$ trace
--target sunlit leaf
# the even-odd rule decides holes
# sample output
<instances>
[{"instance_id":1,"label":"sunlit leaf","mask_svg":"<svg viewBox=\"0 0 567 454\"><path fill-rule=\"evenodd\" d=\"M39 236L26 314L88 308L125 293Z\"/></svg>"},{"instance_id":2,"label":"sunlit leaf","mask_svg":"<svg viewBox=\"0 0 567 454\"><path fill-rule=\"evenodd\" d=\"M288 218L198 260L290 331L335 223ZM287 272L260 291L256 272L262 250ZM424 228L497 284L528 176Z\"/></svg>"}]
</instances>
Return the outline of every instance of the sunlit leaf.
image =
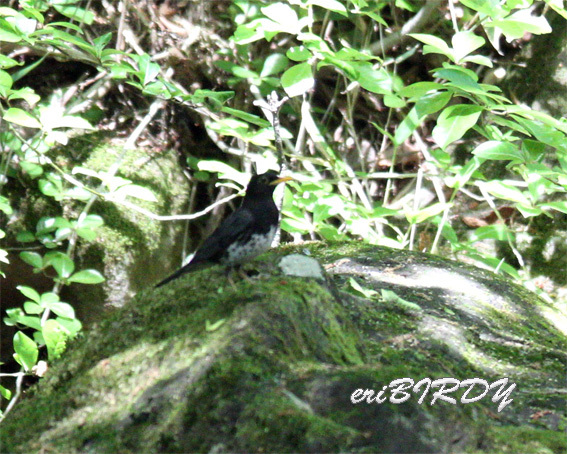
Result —
<instances>
[{"instance_id":1,"label":"sunlit leaf","mask_svg":"<svg viewBox=\"0 0 567 454\"><path fill-rule=\"evenodd\" d=\"M105 278L97 270L91 269L86 269L88 270L83 270L76 273L69 277L68 280L69 282L73 282L85 284L98 284L104 282Z\"/></svg>"},{"instance_id":2,"label":"sunlit leaf","mask_svg":"<svg viewBox=\"0 0 567 454\"><path fill-rule=\"evenodd\" d=\"M310 90L314 85L315 81L312 72L311 65L308 63L301 63L291 67L282 74L281 81L282 86L289 97L292 97L300 95Z\"/></svg>"},{"instance_id":3,"label":"sunlit leaf","mask_svg":"<svg viewBox=\"0 0 567 454\"><path fill-rule=\"evenodd\" d=\"M21 126L32 128L41 128L41 123L37 119L27 112L19 108L11 107L4 112L3 119L6 121L12 123L17 124Z\"/></svg>"},{"instance_id":4,"label":"sunlit leaf","mask_svg":"<svg viewBox=\"0 0 567 454\"><path fill-rule=\"evenodd\" d=\"M15 353L14 357L25 369L26 371L30 371L37 362L38 356L38 346L32 339L19 330L14 336L13 343Z\"/></svg>"},{"instance_id":5,"label":"sunlit leaf","mask_svg":"<svg viewBox=\"0 0 567 454\"><path fill-rule=\"evenodd\" d=\"M432 132L432 135L436 143L443 149L448 145L463 137L466 132L476 124L483 109L481 106L460 104L450 106L443 110L437 121L436 125Z\"/></svg>"}]
</instances>

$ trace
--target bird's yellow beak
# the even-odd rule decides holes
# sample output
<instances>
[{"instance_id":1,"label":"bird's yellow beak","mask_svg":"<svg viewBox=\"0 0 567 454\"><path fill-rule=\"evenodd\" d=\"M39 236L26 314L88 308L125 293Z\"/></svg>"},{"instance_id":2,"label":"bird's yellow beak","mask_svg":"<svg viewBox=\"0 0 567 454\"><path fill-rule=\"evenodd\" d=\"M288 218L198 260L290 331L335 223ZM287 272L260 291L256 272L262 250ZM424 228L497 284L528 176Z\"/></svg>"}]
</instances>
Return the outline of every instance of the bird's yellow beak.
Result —
<instances>
[{"instance_id":1,"label":"bird's yellow beak","mask_svg":"<svg viewBox=\"0 0 567 454\"><path fill-rule=\"evenodd\" d=\"M293 179L293 178L288 176L284 176L284 177L279 178L268 184L272 185L276 185L280 183L288 181L292 181Z\"/></svg>"}]
</instances>

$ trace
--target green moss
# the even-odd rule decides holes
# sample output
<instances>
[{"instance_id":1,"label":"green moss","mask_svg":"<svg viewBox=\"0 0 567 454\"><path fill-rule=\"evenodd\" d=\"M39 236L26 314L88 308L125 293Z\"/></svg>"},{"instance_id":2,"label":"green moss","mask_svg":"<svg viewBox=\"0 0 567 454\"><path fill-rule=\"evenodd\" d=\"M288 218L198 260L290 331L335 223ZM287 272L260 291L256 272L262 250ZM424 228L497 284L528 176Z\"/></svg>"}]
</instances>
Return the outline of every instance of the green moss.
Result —
<instances>
[{"instance_id":1,"label":"green moss","mask_svg":"<svg viewBox=\"0 0 567 454\"><path fill-rule=\"evenodd\" d=\"M548 430L544 430L526 427L501 426L503 427L493 427L489 429L485 443L486 448L482 451L474 451L475 453L486 452L487 447L493 454L513 454L517 453L530 454L562 454L567 452L567 438L564 433Z\"/></svg>"},{"instance_id":2,"label":"green moss","mask_svg":"<svg viewBox=\"0 0 567 454\"><path fill-rule=\"evenodd\" d=\"M315 415L308 405L295 396L290 391L283 389L272 390L268 393L259 393L249 404L237 422L235 436L240 450L251 452L263 451L268 452L337 452L349 445L351 441L360 436L358 431L337 423L331 419Z\"/></svg>"},{"instance_id":3,"label":"green moss","mask_svg":"<svg viewBox=\"0 0 567 454\"><path fill-rule=\"evenodd\" d=\"M512 323L492 326L481 317L474 319L452 302L447 311L430 301L420 301L422 309L413 311L377 298L366 299L345 293L348 280L340 276L328 284L276 274L273 262L288 246L251 265L260 273L254 282L237 281L236 289L227 284L220 267L187 275L161 288L144 290L126 307L116 311L81 341L72 346L64 361L52 365L51 373L36 389L34 398L22 401L5 423L2 436L9 451L28 452L43 446L66 452L208 452L212 450L243 452L311 451L322 452L430 452L461 439L454 449L468 452L511 452L516 445L501 433L503 427L524 427L533 453L548 448L555 453L552 423L565 417L560 393L540 392L542 386L560 388L562 354L545 345L560 345L560 337L548 344L507 345L493 340L523 339ZM379 390L397 378L483 378L489 381L502 378L495 365L513 365L510 381L518 384L511 404L500 413L489 397L473 404L430 403L432 391L421 405L416 395L404 404L351 404L350 397L356 388ZM552 411L555 419L531 421L527 412ZM539 326L553 338L555 332L535 323L526 334L527 341L534 338L533 326ZM332 254L320 245L309 245L314 253ZM33 427L42 439L21 431L21 427ZM415 297L406 288L399 292L412 302ZM539 426L532 437L526 425ZM415 264L420 256L409 256L407 260ZM499 334L507 328L508 339ZM462 389L452 397L459 399ZM367 260L363 253L357 260Z\"/></svg>"}]
</instances>

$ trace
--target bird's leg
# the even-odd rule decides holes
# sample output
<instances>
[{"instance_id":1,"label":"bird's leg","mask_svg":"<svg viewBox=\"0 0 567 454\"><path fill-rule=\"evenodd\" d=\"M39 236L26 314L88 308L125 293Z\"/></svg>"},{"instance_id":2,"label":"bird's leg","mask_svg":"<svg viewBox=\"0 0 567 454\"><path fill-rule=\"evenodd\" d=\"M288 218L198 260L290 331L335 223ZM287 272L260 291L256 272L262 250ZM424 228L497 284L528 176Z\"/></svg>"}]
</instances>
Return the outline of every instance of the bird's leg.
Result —
<instances>
[{"instance_id":1,"label":"bird's leg","mask_svg":"<svg viewBox=\"0 0 567 454\"><path fill-rule=\"evenodd\" d=\"M236 290L236 287L234 282L232 278L232 273L235 267L233 266L227 266L225 270L225 275L227 280L233 289L234 290Z\"/></svg>"},{"instance_id":2,"label":"bird's leg","mask_svg":"<svg viewBox=\"0 0 567 454\"><path fill-rule=\"evenodd\" d=\"M244 270L241 265L238 265L236 268L237 273L240 277L248 282L249 282L253 281L251 279Z\"/></svg>"},{"instance_id":3,"label":"bird's leg","mask_svg":"<svg viewBox=\"0 0 567 454\"><path fill-rule=\"evenodd\" d=\"M248 282L252 282L250 278L246 273L240 264L236 265L228 266L225 271L227 280L232 287L233 289L237 289L234 282L232 278L233 272L234 270L238 276Z\"/></svg>"}]
</instances>

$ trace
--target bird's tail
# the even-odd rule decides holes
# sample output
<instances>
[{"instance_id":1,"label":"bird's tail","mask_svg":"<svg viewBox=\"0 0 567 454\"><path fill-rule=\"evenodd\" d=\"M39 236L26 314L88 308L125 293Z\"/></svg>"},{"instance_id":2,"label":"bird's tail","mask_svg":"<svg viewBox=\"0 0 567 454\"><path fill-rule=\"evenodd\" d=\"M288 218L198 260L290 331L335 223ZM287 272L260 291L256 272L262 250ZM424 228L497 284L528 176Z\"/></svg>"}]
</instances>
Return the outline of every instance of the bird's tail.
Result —
<instances>
[{"instance_id":1,"label":"bird's tail","mask_svg":"<svg viewBox=\"0 0 567 454\"><path fill-rule=\"evenodd\" d=\"M157 284L155 287L156 288L160 287L173 280L189 271L184 269L186 268L184 267L178 270Z\"/></svg>"},{"instance_id":2,"label":"bird's tail","mask_svg":"<svg viewBox=\"0 0 567 454\"><path fill-rule=\"evenodd\" d=\"M186 273L206 268L212 264L202 263L198 261L192 261L181 268L157 284L155 287L156 288L160 287L177 278Z\"/></svg>"}]
</instances>

